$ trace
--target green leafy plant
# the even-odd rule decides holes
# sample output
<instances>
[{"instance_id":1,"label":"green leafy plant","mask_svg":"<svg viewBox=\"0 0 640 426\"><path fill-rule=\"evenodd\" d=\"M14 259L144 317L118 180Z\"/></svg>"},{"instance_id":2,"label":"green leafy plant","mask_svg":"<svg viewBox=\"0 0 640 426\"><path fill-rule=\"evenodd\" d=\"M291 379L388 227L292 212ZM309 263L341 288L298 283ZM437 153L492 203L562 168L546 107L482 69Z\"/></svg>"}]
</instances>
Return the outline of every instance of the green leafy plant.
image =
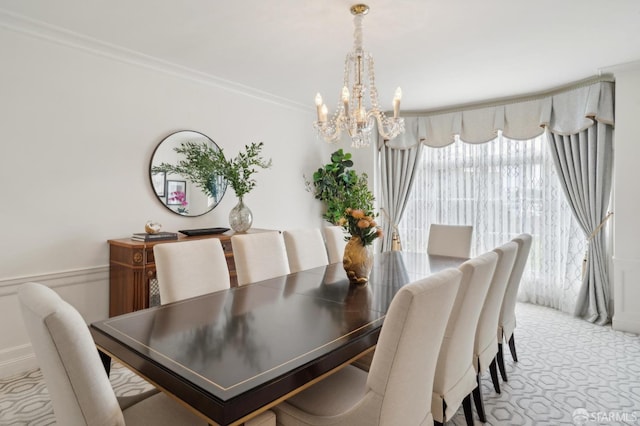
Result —
<instances>
[{"instance_id":1,"label":"green leafy plant","mask_svg":"<svg viewBox=\"0 0 640 426\"><path fill-rule=\"evenodd\" d=\"M308 190L313 193L315 198L325 203L326 210L322 218L337 226L339 219L344 215L347 208L358 209L369 211L373 210L374 197L368 186L368 176L364 173L359 174L351 168L353 164L350 153L345 153L341 149L331 154L330 162L314 172L312 182L306 182Z\"/></svg>"},{"instance_id":2,"label":"green leafy plant","mask_svg":"<svg viewBox=\"0 0 640 426\"><path fill-rule=\"evenodd\" d=\"M185 142L174 149L176 153L185 155L185 159L181 160L175 165L164 163L152 168L152 172L166 172L180 174L195 184L210 196L213 196L212 190L218 177L223 177L232 188L238 198L242 198L255 187L256 181L252 176L257 172L257 168L269 168L272 164L271 159L266 160L261 157L261 151L263 147L263 142L245 145L245 151L238 154L235 158L227 159L222 149L215 149L205 143L199 144L191 142Z\"/></svg>"}]
</instances>

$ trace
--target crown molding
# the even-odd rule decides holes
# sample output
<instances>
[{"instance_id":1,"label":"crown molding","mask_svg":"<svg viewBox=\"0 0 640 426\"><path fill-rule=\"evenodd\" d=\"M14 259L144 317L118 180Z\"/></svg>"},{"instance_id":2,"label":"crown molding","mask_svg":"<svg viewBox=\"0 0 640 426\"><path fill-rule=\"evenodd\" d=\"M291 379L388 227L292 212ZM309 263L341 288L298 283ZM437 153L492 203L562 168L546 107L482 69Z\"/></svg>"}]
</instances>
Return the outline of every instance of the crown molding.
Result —
<instances>
[{"instance_id":1,"label":"crown molding","mask_svg":"<svg viewBox=\"0 0 640 426\"><path fill-rule=\"evenodd\" d=\"M640 70L640 60L636 60L632 61L605 67L600 70L603 72L616 73L627 72L632 72Z\"/></svg>"},{"instance_id":2,"label":"crown molding","mask_svg":"<svg viewBox=\"0 0 640 426\"><path fill-rule=\"evenodd\" d=\"M21 15L0 8L0 27L12 31L48 41L108 59L137 66L200 84L217 88L291 109L302 111L309 111L309 106L248 86L176 64L145 54L93 38L59 27Z\"/></svg>"}]
</instances>

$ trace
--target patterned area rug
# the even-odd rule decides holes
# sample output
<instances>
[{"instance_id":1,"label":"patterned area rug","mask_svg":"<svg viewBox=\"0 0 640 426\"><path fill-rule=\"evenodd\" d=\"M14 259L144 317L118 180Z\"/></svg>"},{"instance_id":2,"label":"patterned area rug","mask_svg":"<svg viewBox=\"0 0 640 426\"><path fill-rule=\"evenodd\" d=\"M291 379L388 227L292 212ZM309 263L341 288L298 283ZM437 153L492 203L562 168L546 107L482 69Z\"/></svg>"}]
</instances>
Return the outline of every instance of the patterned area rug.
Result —
<instances>
[{"instance_id":1,"label":"patterned area rug","mask_svg":"<svg viewBox=\"0 0 640 426\"><path fill-rule=\"evenodd\" d=\"M37 369L32 371L5 379L0 380L0 426L45 426L56 425L53 409L41 370ZM117 396L125 396L136 395L152 388L152 386L119 363L114 362L111 369L110 380Z\"/></svg>"},{"instance_id":2,"label":"patterned area rug","mask_svg":"<svg viewBox=\"0 0 640 426\"><path fill-rule=\"evenodd\" d=\"M500 382L501 394L495 392L488 372L484 373L482 379L483 393L488 425L640 425L640 337L634 334L614 331L608 326L604 327L592 324L553 309L530 304L518 304L516 309L517 323L515 334L516 347L519 363L513 362L507 345L503 346L508 382ZM449 424L466 425L462 407ZM474 407L475 423L480 424Z\"/></svg>"},{"instance_id":3,"label":"patterned area rug","mask_svg":"<svg viewBox=\"0 0 640 426\"><path fill-rule=\"evenodd\" d=\"M517 304L516 345L519 363L513 362L506 346L505 360L509 382L501 382L502 393L498 395L493 389L488 372L484 374L482 384L488 425L640 425L640 337L633 334L613 331L610 327L596 326L552 309L528 304ZM0 426L28 425L39 426L56 425L48 393L39 369L0 381ZM120 364L114 364L110 378L117 395L133 395L151 387ZM465 422L461 408L448 425L464 426ZM474 409L476 424L480 423Z\"/></svg>"}]
</instances>

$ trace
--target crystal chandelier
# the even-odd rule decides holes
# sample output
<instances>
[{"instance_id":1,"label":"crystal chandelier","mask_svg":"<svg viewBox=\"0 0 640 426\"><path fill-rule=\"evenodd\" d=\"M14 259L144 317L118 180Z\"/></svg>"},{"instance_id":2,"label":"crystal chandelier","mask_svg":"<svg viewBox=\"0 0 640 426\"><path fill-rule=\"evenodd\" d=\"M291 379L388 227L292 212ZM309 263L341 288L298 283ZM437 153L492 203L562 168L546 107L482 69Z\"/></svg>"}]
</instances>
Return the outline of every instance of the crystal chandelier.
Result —
<instances>
[{"instance_id":1,"label":"crystal chandelier","mask_svg":"<svg viewBox=\"0 0 640 426\"><path fill-rule=\"evenodd\" d=\"M385 139L390 140L404 132L404 119L398 116L401 96L401 90L397 87L393 101L393 117L387 117L380 107L378 101L378 94L375 85L374 62L372 55L362 48L362 20L369 10L368 5L358 4L351 7L351 12L354 16L354 50L346 55L344 74L344 83L341 94L341 99L335 112L332 117L328 119L328 111L319 92L315 98L318 120L313 124L317 131L327 142L334 143L339 141L342 131L348 132L352 141L352 148L369 147L371 133L377 121L378 133ZM366 97L370 98L368 109L365 104Z\"/></svg>"}]
</instances>

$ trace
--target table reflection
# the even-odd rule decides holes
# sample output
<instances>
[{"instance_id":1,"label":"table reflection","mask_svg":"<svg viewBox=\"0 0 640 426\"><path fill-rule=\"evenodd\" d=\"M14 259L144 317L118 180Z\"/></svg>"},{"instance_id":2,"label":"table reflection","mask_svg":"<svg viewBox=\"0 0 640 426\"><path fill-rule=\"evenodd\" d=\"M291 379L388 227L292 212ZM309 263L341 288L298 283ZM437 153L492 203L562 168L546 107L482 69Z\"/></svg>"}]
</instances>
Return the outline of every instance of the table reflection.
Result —
<instances>
[{"instance_id":1,"label":"table reflection","mask_svg":"<svg viewBox=\"0 0 640 426\"><path fill-rule=\"evenodd\" d=\"M92 324L91 331L98 345L163 387L179 391L179 398L214 419L238 418L324 374L352 359L375 345L387 310L396 292L403 286L445 268L459 266L461 259L434 259L422 254L388 252L374 256L374 264L368 285L361 287L351 285L340 262L198 297L123 315Z\"/></svg>"}]
</instances>

